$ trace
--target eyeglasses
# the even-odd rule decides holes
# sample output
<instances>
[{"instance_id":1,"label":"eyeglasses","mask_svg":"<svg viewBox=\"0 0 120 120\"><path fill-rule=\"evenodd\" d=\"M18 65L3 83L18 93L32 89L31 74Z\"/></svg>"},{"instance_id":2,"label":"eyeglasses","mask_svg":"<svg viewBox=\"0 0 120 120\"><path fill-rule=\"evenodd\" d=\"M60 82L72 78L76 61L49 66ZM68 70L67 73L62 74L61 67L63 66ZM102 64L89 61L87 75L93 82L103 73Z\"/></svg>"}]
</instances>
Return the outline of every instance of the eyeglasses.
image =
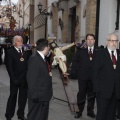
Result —
<instances>
[{"instance_id":1,"label":"eyeglasses","mask_svg":"<svg viewBox=\"0 0 120 120\"><path fill-rule=\"evenodd\" d=\"M111 42L111 43L115 43L113 42L117 43L119 41L117 40L107 40Z\"/></svg>"}]
</instances>

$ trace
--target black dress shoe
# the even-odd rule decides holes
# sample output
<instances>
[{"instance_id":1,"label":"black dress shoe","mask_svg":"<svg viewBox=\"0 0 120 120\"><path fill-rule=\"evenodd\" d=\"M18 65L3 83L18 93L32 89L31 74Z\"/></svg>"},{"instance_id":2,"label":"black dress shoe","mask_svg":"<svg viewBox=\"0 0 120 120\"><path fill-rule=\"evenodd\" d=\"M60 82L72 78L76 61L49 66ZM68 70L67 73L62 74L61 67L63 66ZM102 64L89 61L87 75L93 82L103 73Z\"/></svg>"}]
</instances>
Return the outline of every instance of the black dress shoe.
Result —
<instances>
[{"instance_id":1,"label":"black dress shoe","mask_svg":"<svg viewBox=\"0 0 120 120\"><path fill-rule=\"evenodd\" d=\"M28 120L24 117L18 117L18 120Z\"/></svg>"},{"instance_id":2,"label":"black dress shoe","mask_svg":"<svg viewBox=\"0 0 120 120\"><path fill-rule=\"evenodd\" d=\"M87 116L89 116L93 118L95 118L96 114L95 116L94 112L90 112L92 113L87 113Z\"/></svg>"},{"instance_id":3,"label":"black dress shoe","mask_svg":"<svg viewBox=\"0 0 120 120\"><path fill-rule=\"evenodd\" d=\"M76 112L74 118L78 119L79 118L82 116L82 113L78 112Z\"/></svg>"},{"instance_id":4,"label":"black dress shoe","mask_svg":"<svg viewBox=\"0 0 120 120\"><path fill-rule=\"evenodd\" d=\"M119 115L116 115L116 120L120 120L120 119Z\"/></svg>"}]
</instances>

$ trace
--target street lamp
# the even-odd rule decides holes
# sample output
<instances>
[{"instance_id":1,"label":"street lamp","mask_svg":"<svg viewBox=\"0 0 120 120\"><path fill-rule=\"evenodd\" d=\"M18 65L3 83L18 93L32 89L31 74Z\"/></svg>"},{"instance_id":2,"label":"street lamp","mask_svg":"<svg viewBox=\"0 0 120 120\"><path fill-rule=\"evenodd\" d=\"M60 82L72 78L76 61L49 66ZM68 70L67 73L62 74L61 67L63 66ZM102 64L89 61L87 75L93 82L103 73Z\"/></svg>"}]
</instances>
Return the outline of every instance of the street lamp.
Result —
<instances>
[{"instance_id":1,"label":"street lamp","mask_svg":"<svg viewBox=\"0 0 120 120\"><path fill-rule=\"evenodd\" d=\"M52 16L52 12L47 12L47 10L42 8L43 5L40 3L38 5L38 9L41 15L45 15L45 38L46 40L47 28L47 20L49 15Z\"/></svg>"},{"instance_id":2,"label":"street lamp","mask_svg":"<svg viewBox=\"0 0 120 120\"><path fill-rule=\"evenodd\" d=\"M41 15L42 8L42 4L40 2L38 5L38 9Z\"/></svg>"},{"instance_id":3,"label":"street lamp","mask_svg":"<svg viewBox=\"0 0 120 120\"><path fill-rule=\"evenodd\" d=\"M16 12L16 6L14 4L13 8L13 12Z\"/></svg>"},{"instance_id":4,"label":"street lamp","mask_svg":"<svg viewBox=\"0 0 120 120\"><path fill-rule=\"evenodd\" d=\"M28 26L29 34L29 45L30 43L30 30L31 24L29 22Z\"/></svg>"}]
</instances>

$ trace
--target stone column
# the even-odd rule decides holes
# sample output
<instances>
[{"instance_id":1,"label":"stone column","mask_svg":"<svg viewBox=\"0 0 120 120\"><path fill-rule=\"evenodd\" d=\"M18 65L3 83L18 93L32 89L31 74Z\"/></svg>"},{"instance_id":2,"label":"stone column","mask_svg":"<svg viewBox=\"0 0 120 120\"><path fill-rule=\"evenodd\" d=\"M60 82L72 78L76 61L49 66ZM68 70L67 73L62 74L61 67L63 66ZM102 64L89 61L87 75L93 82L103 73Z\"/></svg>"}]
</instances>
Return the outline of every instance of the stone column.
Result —
<instances>
[{"instance_id":1,"label":"stone column","mask_svg":"<svg viewBox=\"0 0 120 120\"><path fill-rule=\"evenodd\" d=\"M30 33L30 42L33 43L34 43L34 5L30 5L30 12L29 10L30 14L30 21L29 19L30 22L29 23L31 24Z\"/></svg>"},{"instance_id":2,"label":"stone column","mask_svg":"<svg viewBox=\"0 0 120 120\"><path fill-rule=\"evenodd\" d=\"M96 18L96 0L87 0L86 9L86 34L91 33L95 34Z\"/></svg>"},{"instance_id":3,"label":"stone column","mask_svg":"<svg viewBox=\"0 0 120 120\"><path fill-rule=\"evenodd\" d=\"M58 8L59 7L55 6L53 7L52 8L52 30L54 31L52 31L55 37L57 37L57 33L58 19Z\"/></svg>"},{"instance_id":4,"label":"stone column","mask_svg":"<svg viewBox=\"0 0 120 120\"><path fill-rule=\"evenodd\" d=\"M80 25L81 21L81 2L78 2L76 5L76 24L75 37L76 42L80 42L80 33L81 23Z\"/></svg>"}]
</instances>

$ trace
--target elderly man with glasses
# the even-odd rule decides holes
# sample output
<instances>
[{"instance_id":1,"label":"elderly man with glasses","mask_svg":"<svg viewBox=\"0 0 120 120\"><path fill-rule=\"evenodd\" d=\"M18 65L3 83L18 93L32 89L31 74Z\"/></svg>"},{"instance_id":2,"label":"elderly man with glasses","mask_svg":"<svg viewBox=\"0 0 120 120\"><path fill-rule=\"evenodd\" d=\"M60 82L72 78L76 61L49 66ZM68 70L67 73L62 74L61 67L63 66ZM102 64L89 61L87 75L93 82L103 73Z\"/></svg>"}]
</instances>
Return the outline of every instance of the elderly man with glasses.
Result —
<instances>
[{"instance_id":1,"label":"elderly man with glasses","mask_svg":"<svg viewBox=\"0 0 120 120\"><path fill-rule=\"evenodd\" d=\"M115 34L109 34L107 38L106 45L108 46L104 49L100 50L96 56L93 67L93 83L94 91L96 91L97 105L97 115L96 120L115 120L116 114L116 103L120 98L120 53L118 49L117 51L118 41L118 36Z\"/></svg>"}]
</instances>

